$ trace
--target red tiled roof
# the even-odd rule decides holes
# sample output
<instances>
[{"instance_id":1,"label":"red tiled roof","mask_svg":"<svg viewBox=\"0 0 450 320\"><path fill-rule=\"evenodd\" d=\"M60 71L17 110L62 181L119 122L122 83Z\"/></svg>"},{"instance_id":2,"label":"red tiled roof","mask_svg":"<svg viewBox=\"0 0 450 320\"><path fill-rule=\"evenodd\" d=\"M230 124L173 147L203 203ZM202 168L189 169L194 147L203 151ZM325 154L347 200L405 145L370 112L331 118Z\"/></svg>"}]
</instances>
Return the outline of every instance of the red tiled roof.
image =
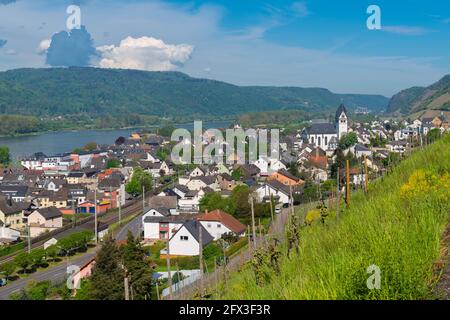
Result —
<instances>
[{"instance_id":1,"label":"red tiled roof","mask_svg":"<svg viewBox=\"0 0 450 320\"><path fill-rule=\"evenodd\" d=\"M200 214L197 218L197 220L204 221L219 221L229 229L235 233L239 234L245 231L247 227L238 220L229 214L219 209L210 212L206 212L202 214Z\"/></svg>"}]
</instances>

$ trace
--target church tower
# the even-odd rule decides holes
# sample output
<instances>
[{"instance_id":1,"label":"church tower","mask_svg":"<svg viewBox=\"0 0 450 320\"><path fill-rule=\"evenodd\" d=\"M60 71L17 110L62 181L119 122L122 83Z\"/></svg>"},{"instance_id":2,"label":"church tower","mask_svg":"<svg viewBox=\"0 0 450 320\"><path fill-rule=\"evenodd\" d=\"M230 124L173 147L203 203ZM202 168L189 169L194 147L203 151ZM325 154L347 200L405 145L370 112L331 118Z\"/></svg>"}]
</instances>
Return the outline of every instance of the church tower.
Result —
<instances>
[{"instance_id":1,"label":"church tower","mask_svg":"<svg viewBox=\"0 0 450 320\"><path fill-rule=\"evenodd\" d=\"M340 140L342 136L348 132L348 124L347 111L344 105L342 103L337 110L336 112L335 119L335 124L337 132L338 139Z\"/></svg>"}]
</instances>

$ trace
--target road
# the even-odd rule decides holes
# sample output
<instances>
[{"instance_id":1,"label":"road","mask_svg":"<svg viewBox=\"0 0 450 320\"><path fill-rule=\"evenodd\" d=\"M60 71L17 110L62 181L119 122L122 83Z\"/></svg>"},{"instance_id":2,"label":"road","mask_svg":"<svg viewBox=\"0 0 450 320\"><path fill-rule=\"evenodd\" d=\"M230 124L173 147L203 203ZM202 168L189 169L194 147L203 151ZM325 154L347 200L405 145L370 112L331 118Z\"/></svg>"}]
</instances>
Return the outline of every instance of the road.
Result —
<instances>
[{"instance_id":1,"label":"road","mask_svg":"<svg viewBox=\"0 0 450 320\"><path fill-rule=\"evenodd\" d=\"M122 241L127 239L128 230L129 231L131 231L134 237L136 237L140 235L142 231L142 214L141 214L134 218L118 231L115 236L116 241Z\"/></svg>"},{"instance_id":2,"label":"road","mask_svg":"<svg viewBox=\"0 0 450 320\"><path fill-rule=\"evenodd\" d=\"M8 300L11 294L19 291L26 286L28 282L33 280L38 282L43 281L49 280L55 283L63 280L67 277L67 273L66 273L68 265L76 265L80 267L82 266L94 257L97 253L98 247L92 249L87 253L75 258L71 259L66 263L63 263L45 270L37 272L33 274L29 275L29 277L16 280L8 284L4 287L0 288L0 300Z\"/></svg>"}]
</instances>

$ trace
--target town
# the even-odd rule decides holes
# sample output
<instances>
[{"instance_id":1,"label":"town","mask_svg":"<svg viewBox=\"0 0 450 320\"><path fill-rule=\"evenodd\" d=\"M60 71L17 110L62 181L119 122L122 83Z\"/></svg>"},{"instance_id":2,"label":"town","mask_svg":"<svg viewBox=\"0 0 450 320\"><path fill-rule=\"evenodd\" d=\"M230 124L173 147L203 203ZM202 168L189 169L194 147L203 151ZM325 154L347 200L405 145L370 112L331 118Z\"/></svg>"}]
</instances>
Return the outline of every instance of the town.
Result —
<instances>
[{"instance_id":1,"label":"town","mask_svg":"<svg viewBox=\"0 0 450 320\"><path fill-rule=\"evenodd\" d=\"M15 294L27 284L23 276L44 265L43 261L58 257L91 255L79 263L79 269L71 276L74 282L73 295L80 287L80 282L89 277L96 260L96 246L112 235L119 244L126 243L132 235L144 248L148 248L154 261L152 268L156 280L165 278L167 282L159 282L162 290L156 289L158 298L166 297L200 278L204 265L198 265L199 256L206 260L205 266L212 268L227 262L222 258L234 256L247 244L267 233L275 216L293 206L336 197L348 187L354 190L367 188L367 181L384 176L391 168L418 148L432 143L450 129L450 122L443 113L412 120L379 119L368 122L355 121L344 105L340 105L330 121L322 119L308 121L294 133L284 134L280 127L280 157L261 156L255 161L238 164L236 154L223 163L189 164L175 164L170 154L174 143L168 133L137 131L128 137L120 137L111 145L98 145L94 142L68 153L52 155L37 153L20 160L20 164L5 166L0 172L0 270L5 270L0 293L22 281L15 291L7 292ZM84 243L67 247L67 239L85 235ZM236 122L230 127L241 128Z\"/></svg>"}]
</instances>

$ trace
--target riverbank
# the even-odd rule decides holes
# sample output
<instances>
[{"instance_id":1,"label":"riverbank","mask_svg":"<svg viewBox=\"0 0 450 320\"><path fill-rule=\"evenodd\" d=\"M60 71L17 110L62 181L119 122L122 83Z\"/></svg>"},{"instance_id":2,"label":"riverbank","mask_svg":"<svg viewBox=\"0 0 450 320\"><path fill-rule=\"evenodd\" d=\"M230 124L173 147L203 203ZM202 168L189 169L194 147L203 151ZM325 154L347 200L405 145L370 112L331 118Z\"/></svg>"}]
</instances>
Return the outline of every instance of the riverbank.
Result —
<instances>
[{"instance_id":1,"label":"riverbank","mask_svg":"<svg viewBox=\"0 0 450 320\"><path fill-rule=\"evenodd\" d=\"M157 128L159 126L146 126L144 127L135 126L119 129L96 129L66 130L50 131L43 133L36 133L27 135L0 137L0 146L7 146L10 150L11 156L14 161L24 157L30 156L37 152L41 152L47 155L69 152L75 149L83 146L90 142L95 142L99 144L114 144L115 140L121 136L128 137L133 131L143 129ZM216 121L203 122L203 129L222 127L229 127L231 120L221 120ZM174 125L175 127L182 128L189 130L193 130L193 122L189 123L179 124Z\"/></svg>"}]
</instances>

